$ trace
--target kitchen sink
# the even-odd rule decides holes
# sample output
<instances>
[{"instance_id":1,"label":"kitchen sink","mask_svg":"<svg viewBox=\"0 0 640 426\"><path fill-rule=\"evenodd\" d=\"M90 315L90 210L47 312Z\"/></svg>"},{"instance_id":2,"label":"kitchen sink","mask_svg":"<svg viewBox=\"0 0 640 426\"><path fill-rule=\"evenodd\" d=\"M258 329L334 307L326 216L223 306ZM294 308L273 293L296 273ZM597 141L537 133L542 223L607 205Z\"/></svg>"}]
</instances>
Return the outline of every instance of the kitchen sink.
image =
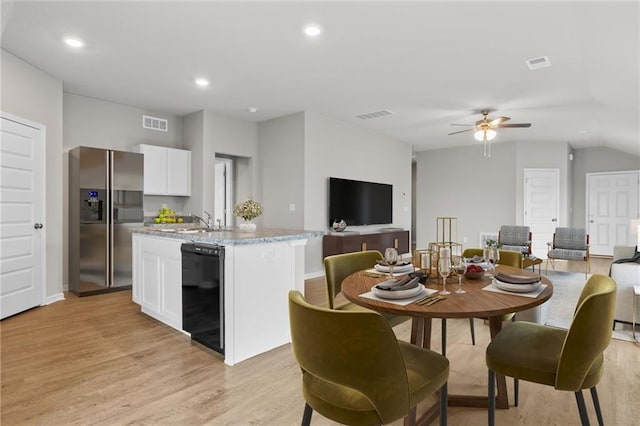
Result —
<instances>
[{"instance_id":1,"label":"kitchen sink","mask_svg":"<svg viewBox=\"0 0 640 426\"><path fill-rule=\"evenodd\" d=\"M189 229L176 229L176 233L187 234L204 233L209 232L213 232L214 230L215 229L207 228L199 228L193 229L195 228L191 228Z\"/></svg>"}]
</instances>

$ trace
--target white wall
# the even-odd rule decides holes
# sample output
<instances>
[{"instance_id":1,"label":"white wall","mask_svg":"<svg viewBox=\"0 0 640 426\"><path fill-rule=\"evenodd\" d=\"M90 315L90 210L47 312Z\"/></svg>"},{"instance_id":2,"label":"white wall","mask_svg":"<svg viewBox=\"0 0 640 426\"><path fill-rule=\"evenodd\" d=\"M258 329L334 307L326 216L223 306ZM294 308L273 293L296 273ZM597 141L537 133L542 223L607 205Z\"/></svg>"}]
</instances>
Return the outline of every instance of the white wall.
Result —
<instances>
[{"instance_id":1,"label":"white wall","mask_svg":"<svg viewBox=\"0 0 640 426\"><path fill-rule=\"evenodd\" d=\"M203 181L210 184L203 192L203 207L210 212L214 211L215 196L214 192L215 186L215 154L223 154L228 156L239 157L235 164L235 188L236 202L240 202L250 197L261 203L261 186L258 180L258 127L257 123L224 117L205 110L204 117L204 156ZM258 218L255 222L260 226L262 225L262 218ZM242 219L234 218L241 221Z\"/></svg>"},{"instance_id":2,"label":"white wall","mask_svg":"<svg viewBox=\"0 0 640 426\"><path fill-rule=\"evenodd\" d=\"M573 171L573 183L574 187L573 196L573 208L572 221L575 226L586 227L586 173L640 170L640 142L639 140L638 151L638 156L608 148L602 147L587 148L574 150Z\"/></svg>"},{"instance_id":3,"label":"white wall","mask_svg":"<svg viewBox=\"0 0 640 426\"><path fill-rule=\"evenodd\" d=\"M192 155L191 182L191 192L192 196L187 199L184 206L185 212L192 213L200 216L204 210L202 196L204 186L202 177L204 164L204 146L203 142L204 120L204 111L198 111L183 117L183 141L185 149L189 149Z\"/></svg>"},{"instance_id":4,"label":"white wall","mask_svg":"<svg viewBox=\"0 0 640 426\"><path fill-rule=\"evenodd\" d=\"M524 168L555 168L560 170L560 222L570 227L569 218L570 199L572 192L571 165L568 158L572 148L566 142L556 143L542 143L518 142L492 144L492 158L483 158L481 146L444 149L417 153L416 211L417 215L417 248L424 248L436 238L436 216L450 216L458 218L458 241L466 247L478 247L480 232L497 232L502 224L523 224Z\"/></svg>"},{"instance_id":5,"label":"white wall","mask_svg":"<svg viewBox=\"0 0 640 426\"><path fill-rule=\"evenodd\" d=\"M482 145L425 151L416 153L417 176L415 189L416 193L416 240L417 248L427 248L429 242L435 242L438 236L436 232L437 217L457 217L457 236L450 236L468 247L478 247L479 232L497 232L502 224L514 224L516 213L515 197L516 193L516 150L514 145L495 143L492 147L492 157L484 157Z\"/></svg>"},{"instance_id":6,"label":"white wall","mask_svg":"<svg viewBox=\"0 0 640 426\"><path fill-rule=\"evenodd\" d=\"M62 178L63 162L63 86L61 81L45 73L3 49L0 56L1 68L1 101L0 110L41 124L46 126L45 148L46 152L46 174L44 222L46 235L46 264L44 274L46 278L46 296L53 296L63 291L63 257L63 252L65 248L66 230L63 226L63 199L64 195Z\"/></svg>"},{"instance_id":7,"label":"white wall","mask_svg":"<svg viewBox=\"0 0 640 426\"><path fill-rule=\"evenodd\" d=\"M305 114L301 112L288 116L270 120L260 123L258 127L260 167L261 179L263 190L262 198L264 210L264 218L263 223L265 227L288 229L304 229L304 194L305 166L304 157L305 153L304 124ZM294 212L289 209L291 204L295 207Z\"/></svg>"},{"instance_id":8,"label":"white wall","mask_svg":"<svg viewBox=\"0 0 640 426\"><path fill-rule=\"evenodd\" d=\"M411 226L411 165L412 157L411 146L379 134L311 112L305 112L305 150L304 219L305 229L329 231L328 204L328 177L336 177L389 184L393 185L393 226L409 230ZM309 240L306 250L306 259L305 270L307 274L323 272L322 255L322 238ZM382 227L382 225L363 227L349 227L348 229L364 231Z\"/></svg>"},{"instance_id":9,"label":"white wall","mask_svg":"<svg viewBox=\"0 0 640 426\"><path fill-rule=\"evenodd\" d=\"M185 205L185 209L200 216L203 210L214 212L215 208L215 155L220 154L235 157L235 180L237 200L241 201L251 196L261 202L261 192L258 180L258 148L257 123L223 117L209 111L200 111L185 117L184 126L185 145L192 150L192 161L196 163L192 171L192 196ZM261 218L255 221L261 225Z\"/></svg>"}]
</instances>

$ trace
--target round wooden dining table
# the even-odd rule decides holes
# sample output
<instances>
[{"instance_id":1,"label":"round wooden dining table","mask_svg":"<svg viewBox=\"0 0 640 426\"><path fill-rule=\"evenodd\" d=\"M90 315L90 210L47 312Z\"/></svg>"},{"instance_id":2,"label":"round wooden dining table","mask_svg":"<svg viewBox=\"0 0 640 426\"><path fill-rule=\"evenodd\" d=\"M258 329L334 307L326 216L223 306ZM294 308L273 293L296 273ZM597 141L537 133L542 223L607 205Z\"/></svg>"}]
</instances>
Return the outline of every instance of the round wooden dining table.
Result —
<instances>
[{"instance_id":1,"label":"round wooden dining table","mask_svg":"<svg viewBox=\"0 0 640 426\"><path fill-rule=\"evenodd\" d=\"M536 297L528 297L514 293L499 293L482 289L491 284L491 278L486 276L478 280L462 279L462 285L466 293L462 294L453 293L457 287L457 280L449 279L447 283L447 289L452 292L443 300L428 306L414 303L402 305L382 300L376 300L359 296L370 291L372 287L389 278L385 276L364 271L357 272L347 277L342 283L342 292L349 301L364 307L377 311L395 315L411 316L413 320L411 334L411 342L426 348L430 348L431 338L431 319L436 318L443 319L443 350L446 346L446 318L488 318L489 322L491 338L498 334L502 327L502 315L530 309L543 303L550 299L553 293L552 283L545 277L532 272L504 265L498 265L496 272L531 277L540 277L542 282L547 287ZM488 407L488 397L473 395L448 395L448 405L455 406ZM506 380L503 375L496 375L497 392L496 407L505 409L509 407ZM427 280L425 287L442 291L442 278L434 277Z\"/></svg>"}]
</instances>

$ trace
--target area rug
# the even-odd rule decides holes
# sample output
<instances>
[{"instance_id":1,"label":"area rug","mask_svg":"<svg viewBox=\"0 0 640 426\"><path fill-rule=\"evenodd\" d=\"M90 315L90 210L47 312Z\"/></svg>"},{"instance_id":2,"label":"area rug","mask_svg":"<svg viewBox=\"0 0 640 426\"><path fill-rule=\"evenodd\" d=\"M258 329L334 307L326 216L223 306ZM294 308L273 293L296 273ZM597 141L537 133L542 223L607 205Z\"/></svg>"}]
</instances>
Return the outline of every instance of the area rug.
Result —
<instances>
[{"instance_id":1,"label":"area rug","mask_svg":"<svg viewBox=\"0 0 640 426\"><path fill-rule=\"evenodd\" d=\"M561 328L568 329L570 325L577 301L586 281L584 274L558 271L549 271L547 276L554 286L554 291L553 295L549 301L549 314L545 324ZM630 325L618 323L612 334L612 338L633 342L633 337ZM589 273L588 277L592 276Z\"/></svg>"}]
</instances>

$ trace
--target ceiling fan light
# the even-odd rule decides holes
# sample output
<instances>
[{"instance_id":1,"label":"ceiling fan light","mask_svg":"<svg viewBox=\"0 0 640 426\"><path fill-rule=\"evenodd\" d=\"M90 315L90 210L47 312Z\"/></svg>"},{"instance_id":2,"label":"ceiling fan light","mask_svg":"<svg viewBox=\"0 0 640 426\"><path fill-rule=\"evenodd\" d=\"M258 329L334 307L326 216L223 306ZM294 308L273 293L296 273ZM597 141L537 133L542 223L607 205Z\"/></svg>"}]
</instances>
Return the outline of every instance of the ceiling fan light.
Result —
<instances>
[{"instance_id":1,"label":"ceiling fan light","mask_svg":"<svg viewBox=\"0 0 640 426\"><path fill-rule=\"evenodd\" d=\"M484 139L484 131L482 130L476 130L478 131L474 132L474 138L478 141L482 142Z\"/></svg>"},{"instance_id":2,"label":"ceiling fan light","mask_svg":"<svg viewBox=\"0 0 640 426\"><path fill-rule=\"evenodd\" d=\"M486 131L487 135L486 137L488 141L489 141L493 140L496 136L496 131L492 129L489 129Z\"/></svg>"}]
</instances>

